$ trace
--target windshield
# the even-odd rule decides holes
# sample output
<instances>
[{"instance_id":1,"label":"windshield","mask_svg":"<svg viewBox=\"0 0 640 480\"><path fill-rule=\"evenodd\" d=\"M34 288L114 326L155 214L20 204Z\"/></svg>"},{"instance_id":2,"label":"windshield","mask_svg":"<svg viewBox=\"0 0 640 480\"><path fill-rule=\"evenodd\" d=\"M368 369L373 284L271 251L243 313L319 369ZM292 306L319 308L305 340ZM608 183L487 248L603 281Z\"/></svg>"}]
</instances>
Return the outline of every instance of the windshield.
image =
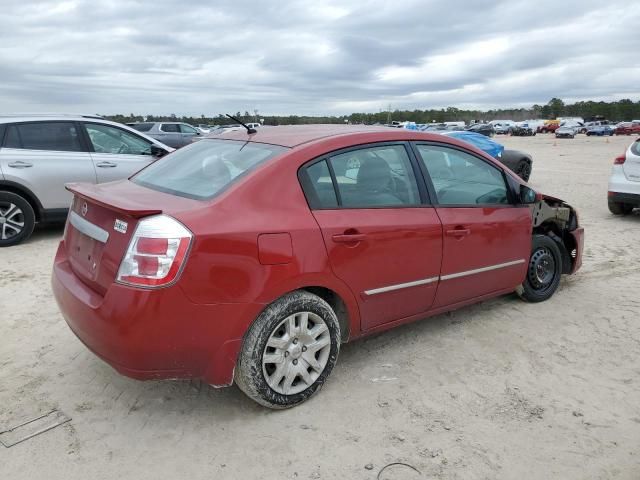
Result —
<instances>
[{"instance_id":1,"label":"windshield","mask_svg":"<svg viewBox=\"0 0 640 480\"><path fill-rule=\"evenodd\" d=\"M213 197L257 165L288 149L284 147L257 143L206 139L182 148L152 164L130 179L135 183L149 188L184 197L205 200Z\"/></svg>"}]
</instances>

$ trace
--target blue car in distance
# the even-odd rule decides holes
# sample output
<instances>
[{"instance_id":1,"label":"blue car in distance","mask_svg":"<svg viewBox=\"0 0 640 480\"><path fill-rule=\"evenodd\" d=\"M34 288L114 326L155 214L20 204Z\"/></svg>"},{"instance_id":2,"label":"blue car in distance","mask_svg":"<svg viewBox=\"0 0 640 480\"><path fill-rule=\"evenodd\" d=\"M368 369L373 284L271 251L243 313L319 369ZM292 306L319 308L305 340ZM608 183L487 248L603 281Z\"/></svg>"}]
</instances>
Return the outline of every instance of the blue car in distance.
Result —
<instances>
[{"instance_id":1,"label":"blue car in distance","mask_svg":"<svg viewBox=\"0 0 640 480\"><path fill-rule=\"evenodd\" d=\"M588 136L614 136L614 128L610 125L599 125L597 126L593 126L588 128L586 134Z\"/></svg>"},{"instance_id":2,"label":"blue car in distance","mask_svg":"<svg viewBox=\"0 0 640 480\"><path fill-rule=\"evenodd\" d=\"M487 153L498 160L518 175L523 180L528 181L530 177L532 169L532 157L524 152L509 149L505 150L504 146L492 140L488 137L478 133L467 131L445 131L443 132L435 132L446 136L450 136L466 142Z\"/></svg>"},{"instance_id":3,"label":"blue car in distance","mask_svg":"<svg viewBox=\"0 0 640 480\"><path fill-rule=\"evenodd\" d=\"M442 132L443 135L453 137L471 144L495 158L500 159L504 150L504 146L492 140L488 137L482 134L469 131L448 131L446 132Z\"/></svg>"}]
</instances>

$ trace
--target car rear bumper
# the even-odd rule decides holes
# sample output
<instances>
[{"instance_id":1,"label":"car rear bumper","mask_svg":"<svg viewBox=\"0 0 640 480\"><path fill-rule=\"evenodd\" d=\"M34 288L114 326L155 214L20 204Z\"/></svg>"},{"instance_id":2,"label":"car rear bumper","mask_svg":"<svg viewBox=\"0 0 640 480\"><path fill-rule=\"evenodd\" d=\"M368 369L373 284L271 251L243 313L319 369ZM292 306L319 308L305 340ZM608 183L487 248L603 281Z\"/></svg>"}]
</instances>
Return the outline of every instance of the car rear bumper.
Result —
<instances>
[{"instance_id":1,"label":"car rear bumper","mask_svg":"<svg viewBox=\"0 0 640 480\"><path fill-rule=\"evenodd\" d=\"M610 200L617 201L624 203L635 203L640 195L640 181L632 181L626 176L622 165L613 165L608 185L608 197Z\"/></svg>"},{"instance_id":2,"label":"car rear bumper","mask_svg":"<svg viewBox=\"0 0 640 480\"><path fill-rule=\"evenodd\" d=\"M114 283L103 297L87 286L73 273L61 242L53 267L52 286L55 299L70 329L89 349L123 375L142 380L158 379L200 378L216 386L231 385L233 378L233 372L245 329L265 306L258 304L225 304L205 305L195 304L188 299L178 285L156 290L132 288Z\"/></svg>"},{"instance_id":3,"label":"car rear bumper","mask_svg":"<svg viewBox=\"0 0 640 480\"><path fill-rule=\"evenodd\" d=\"M608 191L608 200L612 202L628 204L629 205L633 205L640 208L640 194L627 193L623 193Z\"/></svg>"}]
</instances>

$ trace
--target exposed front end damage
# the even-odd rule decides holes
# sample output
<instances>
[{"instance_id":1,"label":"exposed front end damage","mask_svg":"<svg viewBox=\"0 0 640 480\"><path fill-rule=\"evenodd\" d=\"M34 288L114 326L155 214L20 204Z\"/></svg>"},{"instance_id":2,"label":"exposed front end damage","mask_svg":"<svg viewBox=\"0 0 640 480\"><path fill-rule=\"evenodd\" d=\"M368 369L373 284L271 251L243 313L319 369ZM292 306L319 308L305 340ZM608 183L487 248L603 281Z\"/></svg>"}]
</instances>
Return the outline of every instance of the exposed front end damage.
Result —
<instances>
[{"instance_id":1,"label":"exposed front end damage","mask_svg":"<svg viewBox=\"0 0 640 480\"><path fill-rule=\"evenodd\" d=\"M558 245L563 257L563 274L574 274L581 266L584 241L584 229L579 226L577 211L562 200L543 195L541 199L532 205L533 232L546 235L553 239Z\"/></svg>"}]
</instances>

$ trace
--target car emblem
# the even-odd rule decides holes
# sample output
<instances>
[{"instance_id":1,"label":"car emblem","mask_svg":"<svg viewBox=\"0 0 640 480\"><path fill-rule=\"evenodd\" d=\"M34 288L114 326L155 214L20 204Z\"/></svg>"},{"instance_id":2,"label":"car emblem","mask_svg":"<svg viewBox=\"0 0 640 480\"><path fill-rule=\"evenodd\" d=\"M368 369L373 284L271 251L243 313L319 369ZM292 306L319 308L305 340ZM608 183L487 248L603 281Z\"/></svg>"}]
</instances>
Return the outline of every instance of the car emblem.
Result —
<instances>
[{"instance_id":1,"label":"car emblem","mask_svg":"<svg viewBox=\"0 0 640 480\"><path fill-rule=\"evenodd\" d=\"M114 230L123 234L127 232L128 225L127 222L121 221L123 220L116 219L114 225Z\"/></svg>"},{"instance_id":2,"label":"car emblem","mask_svg":"<svg viewBox=\"0 0 640 480\"><path fill-rule=\"evenodd\" d=\"M88 211L88 206L86 202L82 204L81 213L83 217L86 216L86 215Z\"/></svg>"}]
</instances>

